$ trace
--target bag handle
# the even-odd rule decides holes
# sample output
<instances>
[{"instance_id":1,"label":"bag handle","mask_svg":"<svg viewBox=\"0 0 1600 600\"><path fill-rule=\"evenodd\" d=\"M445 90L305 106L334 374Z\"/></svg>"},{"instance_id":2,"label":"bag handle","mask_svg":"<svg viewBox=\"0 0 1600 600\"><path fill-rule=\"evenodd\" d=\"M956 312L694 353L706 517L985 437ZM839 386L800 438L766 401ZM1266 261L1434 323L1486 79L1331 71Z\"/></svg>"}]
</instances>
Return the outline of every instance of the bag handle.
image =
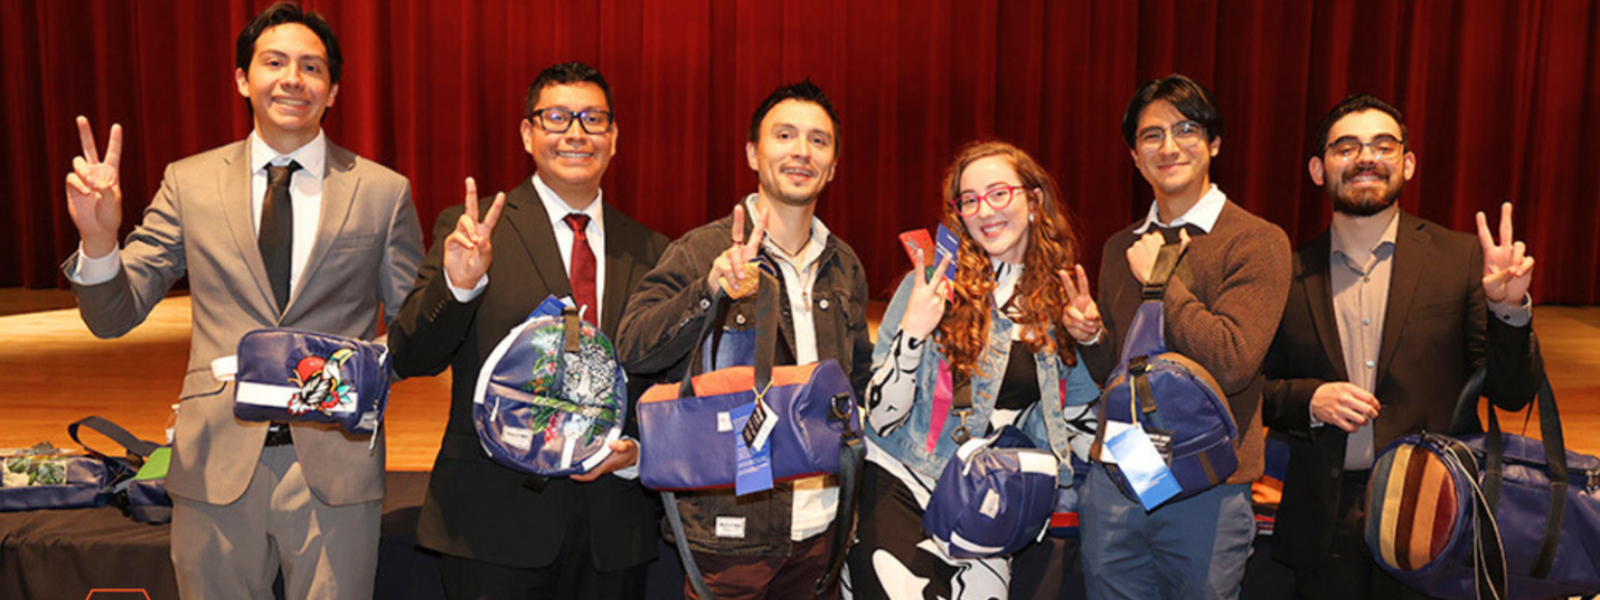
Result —
<instances>
[{"instance_id":1,"label":"bag handle","mask_svg":"<svg viewBox=\"0 0 1600 600\"><path fill-rule=\"evenodd\" d=\"M1547 374L1541 368L1538 374L1540 385L1535 400L1539 414L1541 434L1550 481L1550 505L1546 513L1546 526L1540 550L1531 575L1536 578L1546 578L1553 566L1566 506L1566 497L1569 485L1566 451L1559 413ZM1503 482L1504 462L1504 434L1492 403L1488 410L1488 433L1486 437L1486 457L1483 481L1483 493L1491 509L1497 508ZM1462 432L1469 419L1475 419L1482 388L1487 378L1487 367L1480 367L1474 374L1460 396L1452 423L1452 431Z\"/></svg>"},{"instance_id":2,"label":"bag handle","mask_svg":"<svg viewBox=\"0 0 1600 600\"><path fill-rule=\"evenodd\" d=\"M1159 251L1151 272L1140 292L1142 301L1127 331L1119 363L1126 366L1134 356L1158 354L1165 351L1164 322L1164 296L1167 285L1187 251L1180 243L1166 243Z\"/></svg>"},{"instance_id":3,"label":"bag handle","mask_svg":"<svg viewBox=\"0 0 1600 600\"><path fill-rule=\"evenodd\" d=\"M140 439L135 436L122 427L100 416L89 416L68 425L68 432L71 439L89 452L102 457L106 455L80 440L78 433L80 426L85 426L109 438L123 447L126 451L142 458L148 458L160 445Z\"/></svg>"},{"instance_id":4,"label":"bag handle","mask_svg":"<svg viewBox=\"0 0 1600 600\"><path fill-rule=\"evenodd\" d=\"M772 368L775 360L778 335L779 303L779 280L765 268L761 268L756 307L756 354L755 358L756 390L764 390L771 379ZM723 290L718 289L713 297L711 306L690 353L680 385L679 398L694 397L692 379L702 358L704 344L716 331L733 301Z\"/></svg>"}]
</instances>

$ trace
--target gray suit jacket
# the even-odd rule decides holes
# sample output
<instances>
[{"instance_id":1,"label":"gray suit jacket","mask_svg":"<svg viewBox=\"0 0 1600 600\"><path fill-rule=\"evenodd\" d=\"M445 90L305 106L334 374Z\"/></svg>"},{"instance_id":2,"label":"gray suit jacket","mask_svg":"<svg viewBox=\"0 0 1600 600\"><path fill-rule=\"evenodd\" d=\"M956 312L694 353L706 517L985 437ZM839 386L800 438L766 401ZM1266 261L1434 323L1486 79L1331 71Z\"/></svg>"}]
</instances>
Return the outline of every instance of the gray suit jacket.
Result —
<instances>
[{"instance_id":1,"label":"gray suit jacket","mask_svg":"<svg viewBox=\"0 0 1600 600\"><path fill-rule=\"evenodd\" d=\"M121 250L122 269L112 281L92 286L73 285L82 318L93 333L103 339L121 336L140 324L178 278L188 274L192 300L191 345L167 486L172 494L213 504L227 504L241 497L254 473L266 434L266 423L242 422L232 416L233 389L212 377L211 361L235 353L238 340L248 331L268 327L288 327L366 339L376 336L380 303L386 322L397 314L423 256L420 229L407 178L329 142L318 233L299 283L283 315L277 311L257 245L251 207L248 143L241 141L169 164L157 194ZM381 435L371 450L368 437L347 436L335 428L295 424L294 447L309 487L325 504L340 505L381 499L386 447ZM76 252L62 267L70 275L76 268Z\"/></svg>"}]
</instances>

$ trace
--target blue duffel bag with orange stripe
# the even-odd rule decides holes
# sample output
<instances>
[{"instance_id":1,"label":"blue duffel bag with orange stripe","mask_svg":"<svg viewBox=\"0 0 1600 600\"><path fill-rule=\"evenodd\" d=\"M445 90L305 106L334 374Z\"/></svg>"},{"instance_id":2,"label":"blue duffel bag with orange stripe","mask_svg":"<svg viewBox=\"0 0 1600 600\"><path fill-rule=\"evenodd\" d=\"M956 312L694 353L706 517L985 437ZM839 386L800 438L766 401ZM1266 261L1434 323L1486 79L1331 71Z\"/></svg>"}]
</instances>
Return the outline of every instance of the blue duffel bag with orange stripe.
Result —
<instances>
[{"instance_id":1,"label":"blue duffel bag with orange stripe","mask_svg":"<svg viewBox=\"0 0 1600 600\"><path fill-rule=\"evenodd\" d=\"M1531 599L1592 595L1600 591L1600 458L1566 451L1551 387L1545 378L1538 393L1542 440L1502 433L1495 410L1489 410L1489 432L1456 438L1432 433L1409 435L1389 444L1374 466L1368 488L1368 511L1365 538L1375 561L1398 580L1429 596L1448 599L1492 598ZM1473 418L1485 374L1481 369L1463 392L1453 430L1460 431L1463 419Z\"/></svg>"}]
</instances>

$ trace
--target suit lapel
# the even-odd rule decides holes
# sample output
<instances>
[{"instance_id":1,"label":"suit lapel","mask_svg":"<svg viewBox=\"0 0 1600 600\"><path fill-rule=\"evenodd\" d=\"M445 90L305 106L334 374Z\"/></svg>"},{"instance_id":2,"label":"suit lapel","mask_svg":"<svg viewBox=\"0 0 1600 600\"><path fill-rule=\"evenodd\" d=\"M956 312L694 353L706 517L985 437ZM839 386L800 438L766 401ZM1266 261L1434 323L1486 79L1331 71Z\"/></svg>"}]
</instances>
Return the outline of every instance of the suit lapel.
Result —
<instances>
[{"instance_id":1,"label":"suit lapel","mask_svg":"<svg viewBox=\"0 0 1600 600\"><path fill-rule=\"evenodd\" d=\"M1394 261L1378 364L1375 382L1384 382L1388 367L1392 361L1420 282L1431 243L1431 236L1422 229L1423 222L1401 210L1394 252Z\"/></svg>"},{"instance_id":2,"label":"suit lapel","mask_svg":"<svg viewBox=\"0 0 1600 600\"><path fill-rule=\"evenodd\" d=\"M509 232L521 245L529 258L529 262L537 273L549 294L564 296L571 294L571 288L547 212L530 179L525 179L523 183L509 193L501 218L511 227ZM480 201L480 210L487 210L488 204ZM536 305L543 298L537 298L532 301Z\"/></svg>"},{"instance_id":3,"label":"suit lapel","mask_svg":"<svg viewBox=\"0 0 1600 600\"><path fill-rule=\"evenodd\" d=\"M620 212L607 204L603 206L606 227L604 248L606 271L603 305L601 317L603 332L615 340L633 278L635 245L646 240L647 236L633 231Z\"/></svg>"},{"instance_id":4,"label":"suit lapel","mask_svg":"<svg viewBox=\"0 0 1600 600\"><path fill-rule=\"evenodd\" d=\"M240 141L223 154L224 167L217 174L217 197L221 199L222 208L227 226L238 248L238 255L242 258L250 279L254 281L258 301L267 307L267 312L277 314L276 301L272 296L256 236L253 210L251 204L251 178L248 142Z\"/></svg>"},{"instance_id":5,"label":"suit lapel","mask_svg":"<svg viewBox=\"0 0 1600 600\"><path fill-rule=\"evenodd\" d=\"M1301 252L1306 299L1316 333L1339 381L1349 381L1342 349L1342 343L1334 314L1330 275L1330 252L1331 228L1306 246Z\"/></svg>"},{"instance_id":6,"label":"suit lapel","mask_svg":"<svg viewBox=\"0 0 1600 600\"><path fill-rule=\"evenodd\" d=\"M327 146L325 171L323 175L322 199L315 241L286 310L286 314L295 307L295 302L315 279L316 274L330 252L352 209L361 178L354 173L355 154L330 142Z\"/></svg>"}]
</instances>

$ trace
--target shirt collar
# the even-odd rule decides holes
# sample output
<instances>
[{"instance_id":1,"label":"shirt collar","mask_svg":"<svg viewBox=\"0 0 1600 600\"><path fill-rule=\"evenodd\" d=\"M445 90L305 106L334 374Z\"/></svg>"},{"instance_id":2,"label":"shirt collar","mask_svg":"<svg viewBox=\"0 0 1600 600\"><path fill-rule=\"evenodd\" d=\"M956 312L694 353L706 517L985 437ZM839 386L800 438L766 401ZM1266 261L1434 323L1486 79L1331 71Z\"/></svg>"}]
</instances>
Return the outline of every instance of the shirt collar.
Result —
<instances>
[{"instance_id":1,"label":"shirt collar","mask_svg":"<svg viewBox=\"0 0 1600 600\"><path fill-rule=\"evenodd\" d=\"M1387 222L1383 227L1382 233L1374 242L1362 243L1363 239L1371 239L1371 232L1381 221L1381 214L1370 217L1344 217L1336 213L1330 225L1330 253L1345 256L1357 265L1365 265L1386 245L1393 247L1397 238L1399 212L1394 205L1390 207Z\"/></svg>"},{"instance_id":2,"label":"shirt collar","mask_svg":"<svg viewBox=\"0 0 1600 600\"><path fill-rule=\"evenodd\" d=\"M805 247L801 249L800 254L789 261L803 268L820 257L827 241L830 231L820 219L813 214L810 238ZM789 260L791 257L768 238L763 241L763 245L773 256ZM743 201L747 216L755 214L758 204L758 194L752 192Z\"/></svg>"},{"instance_id":3,"label":"shirt collar","mask_svg":"<svg viewBox=\"0 0 1600 600\"><path fill-rule=\"evenodd\" d=\"M319 130L318 134L313 140L293 151L282 155L265 143L255 130L249 135L251 173L256 173L266 168L269 163L283 165L292 160L299 163L304 174L320 180L324 177L328 145L325 130Z\"/></svg>"},{"instance_id":4,"label":"shirt collar","mask_svg":"<svg viewBox=\"0 0 1600 600\"><path fill-rule=\"evenodd\" d=\"M590 220L591 231L603 231L603 190L598 190L595 200L582 210L575 210L563 200L543 182L536 172L532 178L532 182L542 202L553 227L568 228L563 219L569 214L580 213L588 215Z\"/></svg>"},{"instance_id":5,"label":"shirt collar","mask_svg":"<svg viewBox=\"0 0 1600 600\"><path fill-rule=\"evenodd\" d=\"M1216 184L1212 184L1207 192L1184 214L1169 224L1160 223L1157 202L1152 201L1148 215L1140 227L1134 230L1134 234L1143 235L1152 225L1173 228L1185 225L1194 225L1209 234L1226 203L1227 197Z\"/></svg>"}]
</instances>

